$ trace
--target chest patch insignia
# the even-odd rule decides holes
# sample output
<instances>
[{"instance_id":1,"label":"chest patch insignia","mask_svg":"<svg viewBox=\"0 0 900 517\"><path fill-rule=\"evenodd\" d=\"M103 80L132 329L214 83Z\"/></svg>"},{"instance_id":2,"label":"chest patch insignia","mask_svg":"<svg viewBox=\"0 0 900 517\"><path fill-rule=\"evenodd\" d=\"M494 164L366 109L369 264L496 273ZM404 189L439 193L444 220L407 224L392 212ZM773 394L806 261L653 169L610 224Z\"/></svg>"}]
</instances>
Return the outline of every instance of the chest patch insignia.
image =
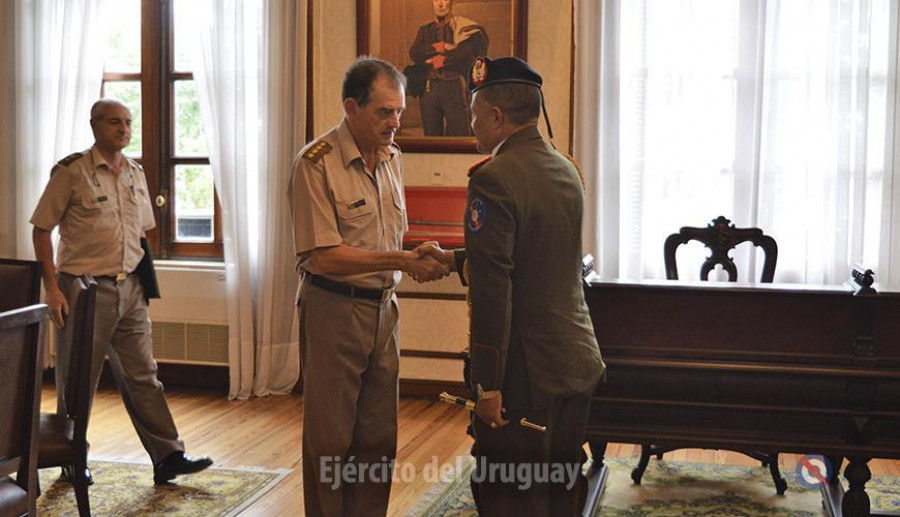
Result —
<instances>
[{"instance_id":1,"label":"chest patch insignia","mask_svg":"<svg viewBox=\"0 0 900 517\"><path fill-rule=\"evenodd\" d=\"M483 228L485 224L487 216L486 207L484 202L481 198L477 197L471 200L467 211L468 227L470 231L477 232Z\"/></svg>"}]
</instances>

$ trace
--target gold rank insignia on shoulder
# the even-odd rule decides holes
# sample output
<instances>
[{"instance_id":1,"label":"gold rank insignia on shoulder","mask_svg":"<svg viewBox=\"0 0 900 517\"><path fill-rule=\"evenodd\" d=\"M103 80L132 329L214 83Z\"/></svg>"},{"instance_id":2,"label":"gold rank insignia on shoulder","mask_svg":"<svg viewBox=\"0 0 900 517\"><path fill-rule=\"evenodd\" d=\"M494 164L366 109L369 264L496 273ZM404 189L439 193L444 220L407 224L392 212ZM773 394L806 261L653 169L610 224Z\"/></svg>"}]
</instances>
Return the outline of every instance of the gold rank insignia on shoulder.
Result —
<instances>
[{"instance_id":1,"label":"gold rank insignia on shoulder","mask_svg":"<svg viewBox=\"0 0 900 517\"><path fill-rule=\"evenodd\" d=\"M303 157L315 163L316 163L325 155L333 149L332 145L325 140L321 140L309 148L303 155Z\"/></svg>"}]
</instances>

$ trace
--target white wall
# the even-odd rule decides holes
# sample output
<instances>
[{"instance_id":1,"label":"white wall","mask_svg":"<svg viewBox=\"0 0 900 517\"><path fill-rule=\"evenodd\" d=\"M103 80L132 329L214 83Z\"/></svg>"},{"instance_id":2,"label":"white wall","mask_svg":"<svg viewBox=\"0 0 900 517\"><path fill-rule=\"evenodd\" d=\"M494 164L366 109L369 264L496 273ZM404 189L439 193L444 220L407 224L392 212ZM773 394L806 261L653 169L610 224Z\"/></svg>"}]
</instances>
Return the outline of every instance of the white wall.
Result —
<instances>
[{"instance_id":1,"label":"white wall","mask_svg":"<svg viewBox=\"0 0 900 517\"><path fill-rule=\"evenodd\" d=\"M174 322L216 325L227 325L227 318L225 292L225 277L224 266L220 264L197 263L170 261L156 261L157 277L162 298L151 301L150 308L151 320L162 322Z\"/></svg>"}]
</instances>

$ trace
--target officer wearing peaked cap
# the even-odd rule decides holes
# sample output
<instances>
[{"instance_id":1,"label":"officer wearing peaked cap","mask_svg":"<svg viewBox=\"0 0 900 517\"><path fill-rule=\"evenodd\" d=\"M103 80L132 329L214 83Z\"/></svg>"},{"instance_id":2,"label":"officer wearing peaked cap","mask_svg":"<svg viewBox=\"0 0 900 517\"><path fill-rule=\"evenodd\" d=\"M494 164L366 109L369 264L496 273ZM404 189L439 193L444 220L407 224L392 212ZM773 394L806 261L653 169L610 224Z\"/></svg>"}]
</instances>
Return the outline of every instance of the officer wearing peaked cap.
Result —
<instances>
[{"instance_id":1,"label":"officer wearing peaked cap","mask_svg":"<svg viewBox=\"0 0 900 517\"><path fill-rule=\"evenodd\" d=\"M468 79L472 97L473 126L479 150L492 156L470 171L465 222L465 250L446 251L435 247L430 251L468 282L471 307L470 376L477 400L474 423L476 467L473 477L473 492L482 515L580 516L587 483L579 471L591 396L605 369L583 294L581 277L583 192L576 167L542 138L537 126L542 107L541 76L524 61L509 57L477 60ZM545 433L509 423L522 417L548 427ZM508 469L530 479L502 480L490 474ZM564 467L566 473L562 480L552 475ZM536 466L548 469L542 479Z\"/></svg>"}]
</instances>

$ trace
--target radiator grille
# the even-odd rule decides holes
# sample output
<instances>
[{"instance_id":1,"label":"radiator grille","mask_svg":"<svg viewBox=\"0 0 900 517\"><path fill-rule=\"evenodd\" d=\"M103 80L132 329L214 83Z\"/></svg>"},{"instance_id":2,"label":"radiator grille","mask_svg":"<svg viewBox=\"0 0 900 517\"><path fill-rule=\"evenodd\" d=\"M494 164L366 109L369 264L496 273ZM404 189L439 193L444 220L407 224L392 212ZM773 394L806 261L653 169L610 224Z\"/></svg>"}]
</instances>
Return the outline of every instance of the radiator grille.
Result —
<instances>
[{"instance_id":1,"label":"radiator grille","mask_svg":"<svg viewBox=\"0 0 900 517\"><path fill-rule=\"evenodd\" d=\"M228 327L224 325L214 325L172 322L153 322L152 327L154 355L159 362L186 362L228 365Z\"/></svg>"}]
</instances>

